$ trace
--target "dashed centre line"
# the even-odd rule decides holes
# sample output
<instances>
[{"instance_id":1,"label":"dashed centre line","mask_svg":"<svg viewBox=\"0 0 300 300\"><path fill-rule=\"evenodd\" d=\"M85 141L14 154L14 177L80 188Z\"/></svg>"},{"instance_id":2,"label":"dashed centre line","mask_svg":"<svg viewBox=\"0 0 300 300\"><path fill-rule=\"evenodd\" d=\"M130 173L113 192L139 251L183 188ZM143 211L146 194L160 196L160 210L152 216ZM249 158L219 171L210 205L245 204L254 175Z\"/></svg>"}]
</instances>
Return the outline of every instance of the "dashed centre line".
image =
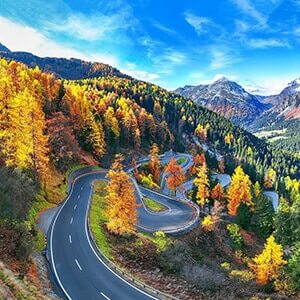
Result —
<instances>
[{"instance_id":1,"label":"dashed centre line","mask_svg":"<svg viewBox=\"0 0 300 300\"><path fill-rule=\"evenodd\" d=\"M75 261L77 265L80 270L81 272L82 270L82 268L76 258Z\"/></svg>"},{"instance_id":2,"label":"dashed centre line","mask_svg":"<svg viewBox=\"0 0 300 300\"><path fill-rule=\"evenodd\" d=\"M69 235L69 239L70 245L72 243L72 239L71 235Z\"/></svg>"},{"instance_id":3,"label":"dashed centre line","mask_svg":"<svg viewBox=\"0 0 300 300\"><path fill-rule=\"evenodd\" d=\"M73 217L71 217L70 222L71 225L73 222Z\"/></svg>"},{"instance_id":4,"label":"dashed centre line","mask_svg":"<svg viewBox=\"0 0 300 300\"><path fill-rule=\"evenodd\" d=\"M105 299L110 300L112 300L102 292L101 293L101 294Z\"/></svg>"},{"instance_id":5,"label":"dashed centre line","mask_svg":"<svg viewBox=\"0 0 300 300\"><path fill-rule=\"evenodd\" d=\"M74 205L74 210L76 210L77 206L77 204Z\"/></svg>"}]
</instances>

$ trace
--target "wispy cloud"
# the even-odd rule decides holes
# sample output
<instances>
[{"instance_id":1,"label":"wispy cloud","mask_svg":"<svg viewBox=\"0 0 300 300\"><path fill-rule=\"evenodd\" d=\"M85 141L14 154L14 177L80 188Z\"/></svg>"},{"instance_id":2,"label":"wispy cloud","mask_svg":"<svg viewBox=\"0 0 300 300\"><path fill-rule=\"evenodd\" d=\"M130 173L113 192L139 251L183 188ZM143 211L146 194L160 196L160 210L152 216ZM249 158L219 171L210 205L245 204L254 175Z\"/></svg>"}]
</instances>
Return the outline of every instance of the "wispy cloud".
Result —
<instances>
[{"instance_id":1,"label":"wispy cloud","mask_svg":"<svg viewBox=\"0 0 300 300\"><path fill-rule=\"evenodd\" d=\"M134 25L134 20L130 17L130 13L126 10L122 10L115 14L109 15L100 14L86 15L79 13L72 13L67 16L65 20L52 22L47 22L45 26L47 30L57 32L61 32L79 39L90 41L93 41L101 39L106 36L108 36L114 32L119 30L124 31L130 27Z\"/></svg>"},{"instance_id":2,"label":"wispy cloud","mask_svg":"<svg viewBox=\"0 0 300 300\"><path fill-rule=\"evenodd\" d=\"M270 38L268 39L258 38L254 38L247 41L248 46L253 49L264 49L276 47L285 47L289 48L290 46L290 45L286 40L282 40Z\"/></svg>"},{"instance_id":3,"label":"wispy cloud","mask_svg":"<svg viewBox=\"0 0 300 300\"><path fill-rule=\"evenodd\" d=\"M174 36L178 34L176 31L168 27L167 27L160 23L156 21L152 21L152 25L156 28L163 32Z\"/></svg>"},{"instance_id":4,"label":"wispy cloud","mask_svg":"<svg viewBox=\"0 0 300 300\"><path fill-rule=\"evenodd\" d=\"M138 68L136 64L131 62L126 62L124 66L120 68L122 72L123 72L130 75L135 78L146 81L150 81L151 82L155 81L159 78L159 74L154 73L152 72L148 72L144 70Z\"/></svg>"},{"instance_id":5,"label":"wispy cloud","mask_svg":"<svg viewBox=\"0 0 300 300\"><path fill-rule=\"evenodd\" d=\"M171 74L176 66L183 65L186 61L187 58L185 54L172 48L167 48L158 53L153 53L151 57L151 59L155 68L159 74Z\"/></svg>"},{"instance_id":6,"label":"wispy cloud","mask_svg":"<svg viewBox=\"0 0 300 300\"><path fill-rule=\"evenodd\" d=\"M268 27L267 23L268 19L268 17L266 16L257 9L255 7L251 0L232 0L243 13L250 17L254 19L261 28L266 28ZM276 1L278 0L274 0Z\"/></svg>"},{"instance_id":7,"label":"wispy cloud","mask_svg":"<svg viewBox=\"0 0 300 300\"><path fill-rule=\"evenodd\" d=\"M222 69L226 67L235 63L240 60L234 52L230 49L222 49L217 47L213 47L211 51L211 59L210 68L213 70Z\"/></svg>"},{"instance_id":8,"label":"wispy cloud","mask_svg":"<svg viewBox=\"0 0 300 300\"><path fill-rule=\"evenodd\" d=\"M185 12L185 19L188 24L193 27L197 34L200 35L206 32L207 32L207 30L206 26L211 25L214 23L209 19L210 18L197 16L189 12Z\"/></svg>"}]
</instances>

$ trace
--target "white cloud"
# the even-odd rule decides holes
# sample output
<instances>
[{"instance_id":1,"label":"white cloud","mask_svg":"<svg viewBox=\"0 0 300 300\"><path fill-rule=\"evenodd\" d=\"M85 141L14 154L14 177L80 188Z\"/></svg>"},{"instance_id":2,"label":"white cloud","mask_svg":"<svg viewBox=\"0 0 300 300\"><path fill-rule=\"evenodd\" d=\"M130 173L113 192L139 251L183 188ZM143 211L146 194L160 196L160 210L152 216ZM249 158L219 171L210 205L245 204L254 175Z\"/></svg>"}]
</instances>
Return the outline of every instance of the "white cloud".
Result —
<instances>
[{"instance_id":1,"label":"white cloud","mask_svg":"<svg viewBox=\"0 0 300 300\"><path fill-rule=\"evenodd\" d=\"M200 17L192 14L193 13L186 12L185 14L185 18L186 22L192 26L198 35L200 35L206 32L205 26L208 25L212 24L212 21L208 18L204 17Z\"/></svg>"},{"instance_id":2,"label":"white cloud","mask_svg":"<svg viewBox=\"0 0 300 300\"><path fill-rule=\"evenodd\" d=\"M178 35L178 33L174 30L169 28L158 22L154 21L152 22L153 26L162 31L170 35Z\"/></svg>"},{"instance_id":3,"label":"white cloud","mask_svg":"<svg viewBox=\"0 0 300 300\"><path fill-rule=\"evenodd\" d=\"M266 28L268 27L267 22L268 18L258 10L257 10L253 4L250 0L232 0L243 13L249 16L255 20L261 28ZM278 0L274 0L276 1Z\"/></svg>"},{"instance_id":4,"label":"white cloud","mask_svg":"<svg viewBox=\"0 0 300 300\"><path fill-rule=\"evenodd\" d=\"M275 39L269 38L271 39L256 38L258 39L250 39L247 43L250 48L257 49L263 49L275 47L290 47L289 43L288 42L283 40Z\"/></svg>"},{"instance_id":5,"label":"white cloud","mask_svg":"<svg viewBox=\"0 0 300 300\"><path fill-rule=\"evenodd\" d=\"M67 16L66 15L66 19L58 23L57 21L51 22L46 23L46 28L51 31L60 32L73 36L73 37L89 41L93 41L109 37L109 34L118 30L123 32L129 27L134 25L135 21L134 19L129 17L129 13L125 8L116 14L105 15L99 13L91 15L86 15L79 13L72 13Z\"/></svg>"},{"instance_id":6,"label":"white cloud","mask_svg":"<svg viewBox=\"0 0 300 300\"><path fill-rule=\"evenodd\" d=\"M246 81L242 84L246 91L247 91L251 93L264 96L275 95L280 93L287 85L292 79L288 79L284 78L284 79L273 78L269 78L267 79L257 79L256 81L250 80L252 81Z\"/></svg>"},{"instance_id":7,"label":"white cloud","mask_svg":"<svg viewBox=\"0 0 300 300\"><path fill-rule=\"evenodd\" d=\"M149 81L152 82L158 79L159 77L159 75L154 73L149 72L137 68L136 64L129 62L127 62L123 68L121 66L120 70L124 73L130 75L135 78L138 79L145 81Z\"/></svg>"},{"instance_id":8,"label":"white cloud","mask_svg":"<svg viewBox=\"0 0 300 300\"><path fill-rule=\"evenodd\" d=\"M294 31L294 35L295 33L296 37L300 38L300 27L296 28Z\"/></svg>"},{"instance_id":9,"label":"white cloud","mask_svg":"<svg viewBox=\"0 0 300 300\"><path fill-rule=\"evenodd\" d=\"M210 65L210 68L214 70L219 69L221 69L233 64L234 63L239 60L233 55L233 53L232 52L228 50L225 50L214 48L211 50L211 54L212 58Z\"/></svg>"}]
</instances>

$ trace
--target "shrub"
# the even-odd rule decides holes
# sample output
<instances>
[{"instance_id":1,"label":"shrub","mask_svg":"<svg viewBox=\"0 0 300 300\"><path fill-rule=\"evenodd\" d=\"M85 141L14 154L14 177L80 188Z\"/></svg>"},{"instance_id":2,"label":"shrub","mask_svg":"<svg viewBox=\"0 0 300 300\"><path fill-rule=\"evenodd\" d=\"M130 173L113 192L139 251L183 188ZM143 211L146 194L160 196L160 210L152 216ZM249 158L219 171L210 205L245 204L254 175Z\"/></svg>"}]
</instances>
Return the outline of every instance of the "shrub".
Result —
<instances>
[{"instance_id":1,"label":"shrub","mask_svg":"<svg viewBox=\"0 0 300 300\"><path fill-rule=\"evenodd\" d=\"M230 237L231 240L235 249L238 250L242 249L243 245L243 240L241 235L240 232L239 226L237 224L231 223L233 224L228 224L227 227L226 227L229 233Z\"/></svg>"},{"instance_id":2,"label":"shrub","mask_svg":"<svg viewBox=\"0 0 300 300\"><path fill-rule=\"evenodd\" d=\"M165 233L161 231L158 231L154 233L154 243L155 243L157 248L157 252L160 253L167 249L168 245L170 244L170 240L166 237Z\"/></svg>"}]
</instances>

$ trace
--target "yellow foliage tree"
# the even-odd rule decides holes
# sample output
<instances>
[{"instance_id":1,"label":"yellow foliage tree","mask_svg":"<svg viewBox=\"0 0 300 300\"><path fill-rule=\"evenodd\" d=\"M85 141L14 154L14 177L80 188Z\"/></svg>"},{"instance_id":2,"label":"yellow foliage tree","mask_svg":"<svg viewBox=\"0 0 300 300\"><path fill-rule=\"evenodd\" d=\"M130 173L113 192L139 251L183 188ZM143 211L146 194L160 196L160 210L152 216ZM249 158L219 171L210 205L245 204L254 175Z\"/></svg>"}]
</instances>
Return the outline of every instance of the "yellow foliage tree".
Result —
<instances>
[{"instance_id":1,"label":"yellow foliage tree","mask_svg":"<svg viewBox=\"0 0 300 300\"><path fill-rule=\"evenodd\" d=\"M267 190L268 189L272 188L274 183L276 179L276 171L272 168L270 168L266 173L264 179L264 186Z\"/></svg>"},{"instance_id":2,"label":"yellow foliage tree","mask_svg":"<svg viewBox=\"0 0 300 300\"><path fill-rule=\"evenodd\" d=\"M159 149L157 145L155 144L153 144L150 150L150 158L148 168L153 177L153 180L157 183L159 182L160 176L160 166L159 153Z\"/></svg>"},{"instance_id":3,"label":"yellow foliage tree","mask_svg":"<svg viewBox=\"0 0 300 300\"><path fill-rule=\"evenodd\" d=\"M107 203L107 207L105 211L105 215L107 218L106 224L109 231L115 234L119 234L120 235L128 233L133 233L135 230L135 226L137 222L137 208L135 200L134 189L132 182L131 183L130 178L123 169L122 162L122 156L117 155L115 160L112 166L107 175L110 180L106 188L107 194L106 199Z\"/></svg>"},{"instance_id":4,"label":"yellow foliage tree","mask_svg":"<svg viewBox=\"0 0 300 300\"><path fill-rule=\"evenodd\" d=\"M208 202L210 194L209 185L208 172L206 164L204 164L200 167L199 167L197 176L194 180L194 184L197 188L197 192L196 196L197 202L203 210L205 204Z\"/></svg>"},{"instance_id":5,"label":"yellow foliage tree","mask_svg":"<svg viewBox=\"0 0 300 300\"><path fill-rule=\"evenodd\" d=\"M233 216L237 215L237 210L239 206L242 202L248 205L253 205L252 201L251 190L250 192L251 182L249 176L245 174L241 166L238 166L235 170L232 178L232 182L228 190L228 203L227 207L228 209L228 213Z\"/></svg>"},{"instance_id":6,"label":"yellow foliage tree","mask_svg":"<svg viewBox=\"0 0 300 300\"><path fill-rule=\"evenodd\" d=\"M271 235L267 240L264 249L260 255L256 256L253 260L253 264L250 265L251 269L254 271L256 278L257 283L263 285L267 283L271 280L275 280L281 266L287 263L283 258L283 252L281 244L277 244L273 235Z\"/></svg>"}]
</instances>

